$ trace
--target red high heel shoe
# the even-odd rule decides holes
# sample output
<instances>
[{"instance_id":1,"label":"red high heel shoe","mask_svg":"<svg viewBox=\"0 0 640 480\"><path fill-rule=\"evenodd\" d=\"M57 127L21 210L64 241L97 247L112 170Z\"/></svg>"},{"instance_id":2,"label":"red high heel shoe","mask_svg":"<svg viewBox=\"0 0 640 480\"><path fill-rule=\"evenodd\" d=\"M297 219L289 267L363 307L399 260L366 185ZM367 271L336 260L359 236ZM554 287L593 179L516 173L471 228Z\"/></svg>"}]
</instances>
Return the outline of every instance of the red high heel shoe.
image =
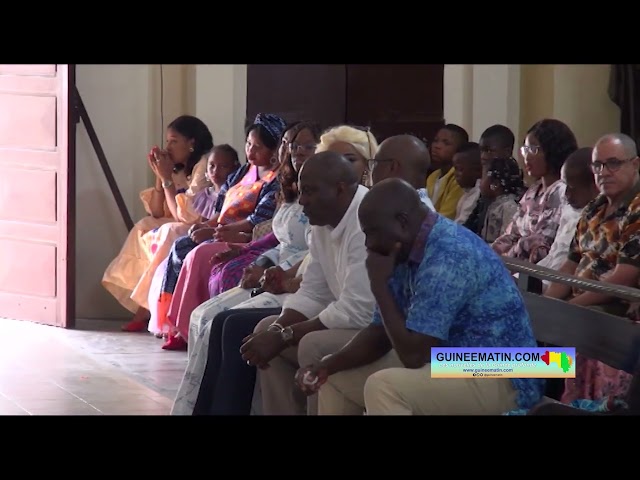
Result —
<instances>
[{"instance_id":1,"label":"red high heel shoe","mask_svg":"<svg viewBox=\"0 0 640 480\"><path fill-rule=\"evenodd\" d=\"M179 350L186 351L187 349L187 341L179 335L173 335L169 336L168 340L162 345L162 349L176 351L181 351Z\"/></svg>"},{"instance_id":2,"label":"red high heel shoe","mask_svg":"<svg viewBox=\"0 0 640 480\"><path fill-rule=\"evenodd\" d=\"M132 320L126 324L122 327L122 331L129 332L142 332L146 330L148 325L148 320Z\"/></svg>"}]
</instances>

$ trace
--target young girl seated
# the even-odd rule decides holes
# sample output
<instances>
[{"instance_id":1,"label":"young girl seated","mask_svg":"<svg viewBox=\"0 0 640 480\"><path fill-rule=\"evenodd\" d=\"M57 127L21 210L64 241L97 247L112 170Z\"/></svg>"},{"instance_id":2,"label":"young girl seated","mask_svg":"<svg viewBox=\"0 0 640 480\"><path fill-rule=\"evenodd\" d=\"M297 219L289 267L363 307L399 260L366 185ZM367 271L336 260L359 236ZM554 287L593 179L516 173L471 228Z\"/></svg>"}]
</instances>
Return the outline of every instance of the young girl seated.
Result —
<instances>
[{"instance_id":1,"label":"young girl seated","mask_svg":"<svg viewBox=\"0 0 640 480\"><path fill-rule=\"evenodd\" d=\"M480 187L481 194L488 206L484 224L481 231L481 237L488 243L493 243L495 239L502 235L518 209L518 203L526 189L522 179L521 171L515 159L511 158L496 158L491 161L486 176L482 180Z\"/></svg>"}]
</instances>

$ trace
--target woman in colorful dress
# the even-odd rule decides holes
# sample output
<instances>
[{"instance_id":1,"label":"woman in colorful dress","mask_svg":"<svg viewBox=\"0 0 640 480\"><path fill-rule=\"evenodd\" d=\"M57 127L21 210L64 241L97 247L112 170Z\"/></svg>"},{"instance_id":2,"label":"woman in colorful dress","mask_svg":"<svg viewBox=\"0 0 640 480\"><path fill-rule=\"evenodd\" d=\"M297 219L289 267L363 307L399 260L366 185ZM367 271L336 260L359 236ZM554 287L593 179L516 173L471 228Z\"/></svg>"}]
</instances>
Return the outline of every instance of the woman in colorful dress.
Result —
<instances>
[{"instance_id":1,"label":"woman in colorful dress","mask_svg":"<svg viewBox=\"0 0 640 480\"><path fill-rule=\"evenodd\" d=\"M267 268L275 265L286 264L288 268L302 260L304 253L308 248L306 236L309 226L300 206L297 201L297 171L314 152L319 139L320 132L315 125L304 123L298 125L295 137L291 143L291 155L282 166L279 173L281 189L278 202L279 207L272 223L272 232L246 246L230 245L230 249L212 256L202 248L198 248L189 255L182 268L167 317L168 322L175 328L174 333L162 348L169 349L185 349L187 340L190 318L194 308L221 293L239 285L249 294L250 290L259 286L259 281Z\"/></svg>"},{"instance_id":2,"label":"woman in colorful dress","mask_svg":"<svg viewBox=\"0 0 640 480\"><path fill-rule=\"evenodd\" d=\"M527 173L536 180L528 189L520 201L519 209L503 234L493 242L492 247L495 252L506 257L522 259L536 264L547 255L556 236L563 207L566 202L564 197L565 187L560 178L560 171L567 157L578 148L575 135L567 125L557 119L545 119L536 123L528 130L525 142L521 149Z\"/></svg>"},{"instance_id":3,"label":"woman in colorful dress","mask_svg":"<svg viewBox=\"0 0 640 480\"><path fill-rule=\"evenodd\" d=\"M252 232L255 226L273 217L276 207L276 195L280 188L277 176L279 165L277 153L281 138L286 126L281 118L272 114L258 114L252 125L248 128L245 149L248 162L240 168L236 174L228 180L226 192L220 194L217 200L216 213L207 223L194 225L186 236L179 238L173 245L167 261L158 307L158 320L161 327L166 323L174 292L183 263L188 254L198 246L208 252L208 258L229 248L228 243L248 243L252 237Z\"/></svg>"},{"instance_id":4,"label":"woman in colorful dress","mask_svg":"<svg viewBox=\"0 0 640 480\"><path fill-rule=\"evenodd\" d=\"M156 177L155 186L141 191L140 197L148 215L137 222L129 234L120 252L107 268L102 279L102 284L119 302L123 306L134 314L132 321L126 326L124 330L136 330L143 329L149 317L147 299L132 298L133 291L157 256L166 255L172 243L156 244L155 251L151 251L153 231L165 224L175 224L176 232L187 231L191 225L200 220L200 215L192 209L192 198L197 193L211 184L205 179L206 163L206 155L213 146L213 138L207 126L198 118L191 116L181 116L172 121L168 126L166 132L166 149L153 148L148 157L149 166Z\"/></svg>"}]
</instances>

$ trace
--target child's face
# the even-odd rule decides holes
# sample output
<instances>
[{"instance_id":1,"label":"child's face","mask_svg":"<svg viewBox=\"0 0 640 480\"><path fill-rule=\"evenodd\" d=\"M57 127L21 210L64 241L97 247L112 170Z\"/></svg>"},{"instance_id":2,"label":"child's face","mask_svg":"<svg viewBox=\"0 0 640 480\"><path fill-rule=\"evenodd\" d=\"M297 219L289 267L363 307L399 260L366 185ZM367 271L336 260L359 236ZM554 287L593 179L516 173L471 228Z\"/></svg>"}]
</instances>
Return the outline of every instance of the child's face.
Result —
<instances>
[{"instance_id":1,"label":"child's face","mask_svg":"<svg viewBox=\"0 0 640 480\"><path fill-rule=\"evenodd\" d=\"M453 163L455 178L460 187L465 189L474 187L478 178L478 170L474 171L473 165L470 165L470 160L466 158L467 153L456 153L453 158Z\"/></svg>"},{"instance_id":2,"label":"child's face","mask_svg":"<svg viewBox=\"0 0 640 480\"><path fill-rule=\"evenodd\" d=\"M220 151L216 151L208 158L207 172L211 182L218 186L220 186L224 184L228 177L235 169L235 167L232 158L226 153Z\"/></svg>"},{"instance_id":3,"label":"child's face","mask_svg":"<svg viewBox=\"0 0 640 480\"><path fill-rule=\"evenodd\" d=\"M459 143L454 134L450 130L444 129L439 130L434 139L431 146L431 156L432 168L439 169L450 163L459 145Z\"/></svg>"}]
</instances>

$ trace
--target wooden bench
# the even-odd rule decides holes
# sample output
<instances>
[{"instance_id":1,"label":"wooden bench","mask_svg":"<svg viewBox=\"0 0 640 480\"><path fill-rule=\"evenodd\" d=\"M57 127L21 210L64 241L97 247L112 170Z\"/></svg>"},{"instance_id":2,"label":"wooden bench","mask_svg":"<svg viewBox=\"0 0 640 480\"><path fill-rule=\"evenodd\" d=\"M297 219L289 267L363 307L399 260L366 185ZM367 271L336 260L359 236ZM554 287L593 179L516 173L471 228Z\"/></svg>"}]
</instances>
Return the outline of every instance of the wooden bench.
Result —
<instances>
[{"instance_id":1,"label":"wooden bench","mask_svg":"<svg viewBox=\"0 0 640 480\"><path fill-rule=\"evenodd\" d=\"M614 368L634 375L631 387L625 400L629 406L629 410L613 414L640 414L640 325L626 318L612 315L599 310L577 306L560 300L547 298L528 291L529 277L552 281L572 286L577 286L584 290L610 294L618 298L636 302L640 301L640 290L606 283L580 279L522 261L511 259L503 259L510 271L519 273L518 283L523 295L529 313L536 338L544 346L575 347L577 353L606 364ZM595 413L580 410L561 404L546 397L544 401L537 405L529 414L536 415L599 415Z\"/></svg>"}]
</instances>

